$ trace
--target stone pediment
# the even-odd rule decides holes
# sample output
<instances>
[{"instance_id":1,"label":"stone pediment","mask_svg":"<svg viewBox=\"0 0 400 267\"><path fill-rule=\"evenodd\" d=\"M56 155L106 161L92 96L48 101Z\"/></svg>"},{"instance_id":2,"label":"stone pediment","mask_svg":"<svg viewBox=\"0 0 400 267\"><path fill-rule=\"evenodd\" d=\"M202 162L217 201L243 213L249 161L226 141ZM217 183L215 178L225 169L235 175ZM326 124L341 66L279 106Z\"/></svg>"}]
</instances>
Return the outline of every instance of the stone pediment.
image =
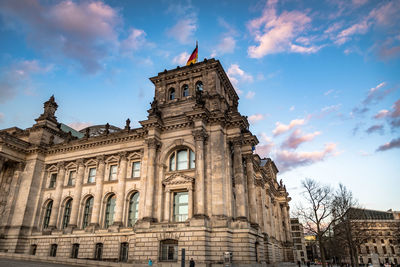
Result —
<instances>
[{"instance_id":1,"label":"stone pediment","mask_svg":"<svg viewBox=\"0 0 400 267\"><path fill-rule=\"evenodd\" d=\"M186 184L190 184L194 182L194 178L180 173L176 173L169 176L163 180L163 184L166 185L171 185Z\"/></svg>"}]
</instances>

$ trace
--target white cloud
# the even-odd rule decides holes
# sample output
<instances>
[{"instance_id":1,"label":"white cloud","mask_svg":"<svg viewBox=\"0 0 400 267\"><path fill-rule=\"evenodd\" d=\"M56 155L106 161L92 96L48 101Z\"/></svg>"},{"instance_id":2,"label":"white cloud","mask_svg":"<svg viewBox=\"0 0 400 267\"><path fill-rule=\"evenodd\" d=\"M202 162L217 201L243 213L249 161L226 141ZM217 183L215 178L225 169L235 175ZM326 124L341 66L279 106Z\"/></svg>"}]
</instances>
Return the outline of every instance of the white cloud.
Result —
<instances>
[{"instance_id":1,"label":"white cloud","mask_svg":"<svg viewBox=\"0 0 400 267\"><path fill-rule=\"evenodd\" d=\"M295 106L291 106L289 109L289 111L294 111L295 110Z\"/></svg>"},{"instance_id":2,"label":"white cloud","mask_svg":"<svg viewBox=\"0 0 400 267\"><path fill-rule=\"evenodd\" d=\"M260 155L262 157L268 157L275 145L271 138L266 135L265 133L261 133L260 144L259 143L256 147L256 153Z\"/></svg>"},{"instance_id":3,"label":"white cloud","mask_svg":"<svg viewBox=\"0 0 400 267\"><path fill-rule=\"evenodd\" d=\"M186 52L183 52L173 58L172 62L179 65L183 66L186 65L188 58L189 60L190 55L185 51Z\"/></svg>"},{"instance_id":4,"label":"white cloud","mask_svg":"<svg viewBox=\"0 0 400 267\"><path fill-rule=\"evenodd\" d=\"M268 1L261 17L251 20L248 24L248 28L258 45L253 45L248 48L248 55L252 58L261 58L268 54L283 52L306 53L316 53L322 46L310 45L310 38L305 36L306 30L311 22L311 18L304 13L297 11L285 11L278 15L276 13L276 5L277 1ZM296 40L299 44L295 44ZM309 45L306 48L305 44Z\"/></svg>"},{"instance_id":5,"label":"white cloud","mask_svg":"<svg viewBox=\"0 0 400 267\"><path fill-rule=\"evenodd\" d=\"M249 122L253 124L259 121L264 119L264 115L262 114L254 114L250 116L249 115L248 120L251 121Z\"/></svg>"},{"instance_id":6,"label":"white cloud","mask_svg":"<svg viewBox=\"0 0 400 267\"><path fill-rule=\"evenodd\" d=\"M125 52L130 52L138 49L148 44L146 40L146 34L143 30L139 29L131 28L130 33L127 39L126 39L121 42L121 49Z\"/></svg>"},{"instance_id":7,"label":"white cloud","mask_svg":"<svg viewBox=\"0 0 400 267\"><path fill-rule=\"evenodd\" d=\"M174 38L183 44L187 44L193 41L193 36L195 32L197 29L197 19L194 17L190 17L192 18L187 18L179 20L172 28L167 31L167 33L169 36Z\"/></svg>"},{"instance_id":8,"label":"white cloud","mask_svg":"<svg viewBox=\"0 0 400 267\"><path fill-rule=\"evenodd\" d=\"M252 91L250 91L246 94L246 98L249 99L253 99L256 93Z\"/></svg>"},{"instance_id":9,"label":"white cloud","mask_svg":"<svg viewBox=\"0 0 400 267\"><path fill-rule=\"evenodd\" d=\"M227 73L230 79L232 78L233 76L237 83L238 81L239 83L238 79L240 79L240 81L247 82L253 82L253 76L247 73L241 69L240 68L238 64L231 64L231 65L229 68Z\"/></svg>"},{"instance_id":10,"label":"white cloud","mask_svg":"<svg viewBox=\"0 0 400 267\"><path fill-rule=\"evenodd\" d=\"M214 56L221 55L231 53L233 53L235 49L236 45L236 41L234 37L230 36L224 36L226 37L222 37L216 49L212 51L211 57L216 57Z\"/></svg>"}]
</instances>

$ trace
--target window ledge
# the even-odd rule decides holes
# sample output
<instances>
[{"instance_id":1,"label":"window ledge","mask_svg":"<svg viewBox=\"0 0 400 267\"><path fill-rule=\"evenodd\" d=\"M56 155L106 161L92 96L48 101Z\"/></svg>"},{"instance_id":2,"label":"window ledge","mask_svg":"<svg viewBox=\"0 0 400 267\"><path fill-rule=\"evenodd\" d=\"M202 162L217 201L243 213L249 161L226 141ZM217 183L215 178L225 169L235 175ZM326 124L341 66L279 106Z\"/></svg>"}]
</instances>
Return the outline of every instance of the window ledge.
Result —
<instances>
[{"instance_id":1,"label":"window ledge","mask_svg":"<svg viewBox=\"0 0 400 267\"><path fill-rule=\"evenodd\" d=\"M104 184L107 184L118 183L118 180L113 180L109 181L104 181Z\"/></svg>"}]
</instances>

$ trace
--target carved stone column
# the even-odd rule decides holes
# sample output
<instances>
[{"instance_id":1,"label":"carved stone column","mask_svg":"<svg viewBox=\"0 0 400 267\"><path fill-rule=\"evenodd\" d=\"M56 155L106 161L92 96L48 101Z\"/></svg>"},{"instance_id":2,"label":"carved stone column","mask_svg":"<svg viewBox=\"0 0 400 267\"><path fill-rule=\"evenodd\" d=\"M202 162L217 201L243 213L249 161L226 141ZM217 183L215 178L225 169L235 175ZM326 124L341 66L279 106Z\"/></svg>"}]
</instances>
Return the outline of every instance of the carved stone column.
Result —
<instances>
[{"instance_id":1,"label":"carved stone column","mask_svg":"<svg viewBox=\"0 0 400 267\"><path fill-rule=\"evenodd\" d=\"M195 130L192 132L195 140L196 152L195 156L196 172L195 189L195 193L196 203L194 209L194 217L205 217L205 175L204 152L204 142L207 136L203 128L199 130Z\"/></svg>"},{"instance_id":2,"label":"carved stone column","mask_svg":"<svg viewBox=\"0 0 400 267\"><path fill-rule=\"evenodd\" d=\"M91 220L91 225L96 227L100 225L99 218L100 218L101 204L103 189L104 176L105 168L104 156L100 156L96 158L98 163L96 173L96 185L95 192L94 201Z\"/></svg>"},{"instance_id":3,"label":"carved stone column","mask_svg":"<svg viewBox=\"0 0 400 267\"><path fill-rule=\"evenodd\" d=\"M189 186L191 187L188 187L188 206L189 204L188 211L188 217L190 220L193 216L193 207L194 209L193 204L193 186Z\"/></svg>"},{"instance_id":4,"label":"carved stone column","mask_svg":"<svg viewBox=\"0 0 400 267\"><path fill-rule=\"evenodd\" d=\"M71 215L70 220L68 226L71 228L76 228L77 226L77 221L80 203L81 199L82 187L84 176L84 171L85 167L82 159L78 159L77 162L78 168L77 173L77 177L75 185L74 196L72 203Z\"/></svg>"},{"instance_id":5,"label":"carved stone column","mask_svg":"<svg viewBox=\"0 0 400 267\"><path fill-rule=\"evenodd\" d=\"M168 222L170 221L171 205L171 194L170 189L166 189L165 192L165 199L164 216L164 220Z\"/></svg>"},{"instance_id":6,"label":"carved stone column","mask_svg":"<svg viewBox=\"0 0 400 267\"><path fill-rule=\"evenodd\" d=\"M249 155L245 155L246 162L247 168L246 166L247 174L248 196L249 208L249 212L250 222L255 225L254 226L258 225L257 212L257 196L259 195L258 199L260 204L261 200L261 194L257 194L254 177L253 160L253 155L251 154L247 154Z\"/></svg>"},{"instance_id":7,"label":"carved stone column","mask_svg":"<svg viewBox=\"0 0 400 267\"><path fill-rule=\"evenodd\" d=\"M52 210L49 223L49 228L51 229L55 229L57 225L57 220L59 213L61 199L62 195L62 191L65 178L65 166L64 162L59 162L57 165L58 169L58 173L57 175L55 192L54 197Z\"/></svg>"},{"instance_id":8,"label":"carved stone column","mask_svg":"<svg viewBox=\"0 0 400 267\"><path fill-rule=\"evenodd\" d=\"M156 138L147 138L148 152L147 175L146 184L145 207L145 211L143 221L154 221L153 211L154 195L155 180L156 164L157 150L160 144Z\"/></svg>"},{"instance_id":9,"label":"carved stone column","mask_svg":"<svg viewBox=\"0 0 400 267\"><path fill-rule=\"evenodd\" d=\"M118 180L117 194L116 205L116 211L115 216L114 225L119 225L119 226L123 225L122 218L124 205L125 193L126 184L127 168L127 157L126 153L121 153L120 156L120 162L118 174L117 178Z\"/></svg>"},{"instance_id":10,"label":"carved stone column","mask_svg":"<svg viewBox=\"0 0 400 267\"><path fill-rule=\"evenodd\" d=\"M236 200L237 214L237 218L241 220L247 220L247 212L248 214L247 207L246 198L247 198L245 190L245 182L243 170L242 152L241 149L242 141L240 137L238 137L233 140L234 150L234 172L236 192Z\"/></svg>"}]
</instances>

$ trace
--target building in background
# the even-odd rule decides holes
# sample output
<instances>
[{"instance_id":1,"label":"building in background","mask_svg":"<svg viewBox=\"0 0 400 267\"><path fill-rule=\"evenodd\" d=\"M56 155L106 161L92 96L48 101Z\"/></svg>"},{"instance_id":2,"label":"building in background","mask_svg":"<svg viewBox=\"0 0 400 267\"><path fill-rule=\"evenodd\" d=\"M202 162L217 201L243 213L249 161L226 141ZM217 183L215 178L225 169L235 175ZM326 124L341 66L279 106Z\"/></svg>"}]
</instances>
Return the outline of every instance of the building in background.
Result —
<instances>
[{"instance_id":1,"label":"building in background","mask_svg":"<svg viewBox=\"0 0 400 267\"><path fill-rule=\"evenodd\" d=\"M353 251L360 265L369 263L378 264L400 264L400 249L399 245L400 241L400 212L396 212L391 210L387 211L379 211L366 209L352 208L347 211L345 220L342 223L335 225L334 231L336 239L342 240L346 237L351 240L354 247ZM348 242L343 242L342 246L346 251L345 255L350 255ZM350 263L350 259L348 256L345 260Z\"/></svg>"},{"instance_id":2,"label":"building in background","mask_svg":"<svg viewBox=\"0 0 400 267\"><path fill-rule=\"evenodd\" d=\"M306 244L304 236L304 232L302 224L299 222L298 218L292 218L290 219L291 223L291 227L295 257L295 262L299 261L303 263L307 262L308 260L306 246Z\"/></svg>"},{"instance_id":3,"label":"building in background","mask_svg":"<svg viewBox=\"0 0 400 267\"><path fill-rule=\"evenodd\" d=\"M55 115L58 106L53 96L44 105L44 110L32 127L23 130L16 127L0 130L0 227L1 233L0 250L15 253L30 253L34 255L146 263L150 257L160 264L164 262L180 264L181 250L185 249L187 260L193 258L198 266L224 262L224 255L232 255L233 264L277 263L293 261L293 250L289 214L289 197L284 185L277 181L278 170L271 159L262 159L252 151L258 140L249 130L248 120L238 112L238 97L219 61L211 59L195 64L162 72L150 79L155 87L155 95L148 113L148 118L140 122L141 128L131 129L129 119L123 129L108 124L89 127L78 132L58 122Z\"/></svg>"}]
</instances>

